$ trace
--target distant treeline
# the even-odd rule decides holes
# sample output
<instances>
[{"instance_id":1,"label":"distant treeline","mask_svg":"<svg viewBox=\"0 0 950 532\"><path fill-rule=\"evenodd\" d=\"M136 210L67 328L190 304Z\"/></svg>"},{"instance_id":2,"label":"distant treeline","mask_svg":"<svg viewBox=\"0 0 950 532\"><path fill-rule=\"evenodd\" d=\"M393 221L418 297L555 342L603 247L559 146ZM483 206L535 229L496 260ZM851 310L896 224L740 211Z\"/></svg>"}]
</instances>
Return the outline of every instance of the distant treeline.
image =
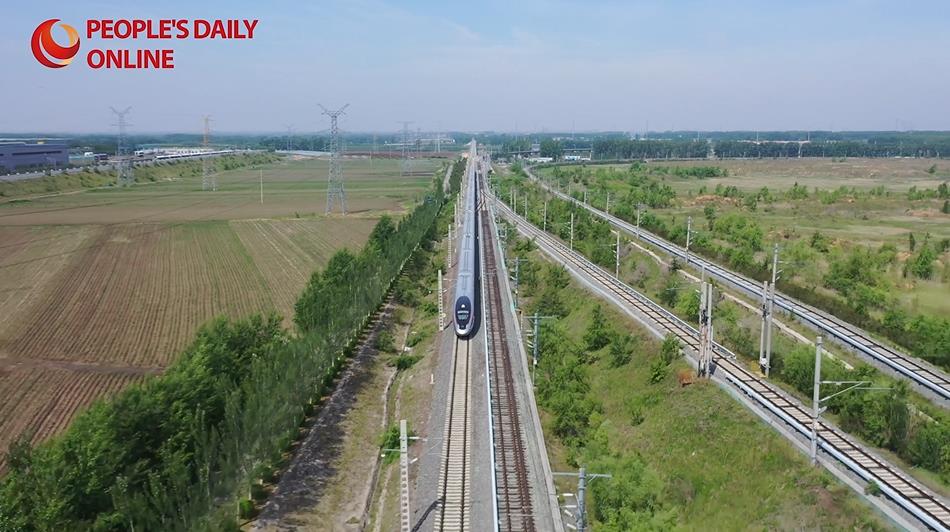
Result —
<instances>
[{"instance_id":1,"label":"distant treeline","mask_svg":"<svg viewBox=\"0 0 950 532\"><path fill-rule=\"evenodd\" d=\"M841 132L819 131L776 131L766 132L744 131L709 132L701 131L664 131L645 134L632 134L625 132L606 132L574 134L570 132L532 133L496 133L442 132L442 138L454 140L456 148L474 138L480 143L490 146L498 153L525 152L531 150L533 144L540 144L542 155L558 157L567 149L592 150L594 158L599 160L616 159L702 158L709 154L711 146L717 157L734 158L741 157L752 158L799 157L799 142L808 141L801 144L801 157L947 157L950 152L950 131L855 131ZM328 134L324 131L285 133L213 133L210 142L213 146L271 150L286 149L325 151L328 145ZM0 134L4 138L47 136L67 137L70 148L76 151L91 151L99 153L115 153L117 136L110 132L98 134ZM160 146L197 146L203 142L202 133L137 134L128 135L129 145L136 149ZM343 133L344 146L351 150L369 150L375 145L379 151L387 151L387 145L403 141L400 131ZM420 136L431 139L434 133L424 130Z\"/></svg>"},{"instance_id":2,"label":"distant treeline","mask_svg":"<svg viewBox=\"0 0 950 532\"><path fill-rule=\"evenodd\" d=\"M611 134L588 135L574 139L549 135L520 137L494 135L489 137L498 142L501 154L530 151L534 143L538 144L540 156L559 158L568 150L591 150L594 159L601 160L623 159L654 159L705 158L711 155L721 158L857 157L950 157L950 132L853 132L843 133L815 132L807 134L800 132L779 132L764 134L737 132L688 134L678 132L661 134L656 138Z\"/></svg>"}]
</instances>

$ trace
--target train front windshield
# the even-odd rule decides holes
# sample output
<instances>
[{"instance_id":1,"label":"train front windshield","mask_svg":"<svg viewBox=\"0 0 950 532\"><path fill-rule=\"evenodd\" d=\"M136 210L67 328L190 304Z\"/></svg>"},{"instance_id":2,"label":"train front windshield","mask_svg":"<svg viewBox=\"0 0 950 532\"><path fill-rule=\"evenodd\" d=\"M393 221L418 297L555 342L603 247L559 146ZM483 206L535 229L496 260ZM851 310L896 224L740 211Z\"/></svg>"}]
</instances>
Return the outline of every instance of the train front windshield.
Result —
<instances>
[{"instance_id":1,"label":"train front windshield","mask_svg":"<svg viewBox=\"0 0 950 532\"><path fill-rule=\"evenodd\" d=\"M471 316L471 304L468 297L462 297L457 301L455 316L457 325L464 328L468 323Z\"/></svg>"}]
</instances>

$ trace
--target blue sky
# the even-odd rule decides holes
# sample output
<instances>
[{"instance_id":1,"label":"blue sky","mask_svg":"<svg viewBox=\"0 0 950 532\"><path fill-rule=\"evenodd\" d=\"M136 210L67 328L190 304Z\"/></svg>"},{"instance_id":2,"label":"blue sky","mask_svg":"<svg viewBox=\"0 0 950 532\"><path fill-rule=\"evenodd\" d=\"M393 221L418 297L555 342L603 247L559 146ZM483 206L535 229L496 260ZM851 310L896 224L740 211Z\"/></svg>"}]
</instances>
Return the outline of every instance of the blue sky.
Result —
<instances>
[{"instance_id":1,"label":"blue sky","mask_svg":"<svg viewBox=\"0 0 950 532\"><path fill-rule=\"evenodd\" d=\"M327 128L317 105L352 104L342 126L351 131L394 131L398 120L412 120L422 130L614 130L719 129L950 129L950 2L943 1L805 0L793 2L743 1L510 1L453 2L323 1L314 2L258 1L153 1L137 6L112 0L60 2L39 1L8 3L0 20L0 63L2 67L0 131L82 132L110 130L109 106L132 106L132 131L198 131L204 114L213 114L216 129L224 131L282 131L288 123L301 132ZM88 18L255 18L260 20L254 41L214 42L89 40L81 29ZM30 36L38 22L57 17L81 30L82 50L72 66L54 71L40 66L29 51ZM85 54L92 48L155 48L174 47L176 69L169 71L94 71L85 64Z\"/></svg>"}]
</instances>

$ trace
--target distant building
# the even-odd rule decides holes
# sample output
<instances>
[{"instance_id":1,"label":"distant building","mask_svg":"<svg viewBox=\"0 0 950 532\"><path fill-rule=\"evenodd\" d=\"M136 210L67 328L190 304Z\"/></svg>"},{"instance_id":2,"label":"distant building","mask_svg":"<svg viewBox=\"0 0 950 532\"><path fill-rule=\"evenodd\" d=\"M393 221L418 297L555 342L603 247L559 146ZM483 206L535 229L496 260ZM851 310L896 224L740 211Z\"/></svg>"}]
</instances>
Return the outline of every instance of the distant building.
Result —
<instances>
[{"instance_id":1,"label":"distant building","mask_svg":"<svg viewBox=\"0 0 950 532\"><path fill-rule=\"evenodd\" d=\"M57 166L61 167L68 165L69 161L68 147L66 141L62 139L0 139L0 169L7 172Z\"/></svg>"}]
</instances>

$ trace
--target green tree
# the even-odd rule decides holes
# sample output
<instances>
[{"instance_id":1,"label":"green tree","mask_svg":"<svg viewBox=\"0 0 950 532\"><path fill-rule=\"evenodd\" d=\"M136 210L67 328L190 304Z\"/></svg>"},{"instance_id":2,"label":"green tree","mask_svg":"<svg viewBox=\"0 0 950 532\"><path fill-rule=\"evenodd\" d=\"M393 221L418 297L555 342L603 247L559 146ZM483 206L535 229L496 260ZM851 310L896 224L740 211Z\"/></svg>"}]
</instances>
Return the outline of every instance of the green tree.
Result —
<instances>
[{"instance_id":1,"label":"green tree","mask_svg":"<svg viewBox=\"0 0 950 532\"><path fill-rule=\"evenodd\" d=\"M699 293L694 290L686 290L680 292L676 305L676 309L681 316L685 316L687 320L694 322L698 322L699 317L700 299Z\"/></svg>"},{"instance_id":2,"label":"green tree","mask_svg":"<svg viewBox=\"0 0 950 532\"><path fill-rule=\"evenodd\" d=\"M716 211L715 207L711 204L707 204L704 208L704 215L707 221L707 226L710 231L713 231L714 223L716 219Z\"/></svg>"},{"instance_id":3,"label":"green tree","mask_svg":"<svg viewBox=\"0 0 950 532\"><path fill-rule=\"evenodd\" d=\"M558 141L551 139L546 139L541 141L540 146L540 155L543 157L550 157L556 160L560 159L563 152L563 147L560 141Z\"/></svg>"},{"instance_id":4,"label":"green tree","mask_svg":"<svg viewBox=\"0 0 950 532\"><path fill-rule=\"evenodd\" d=\"M904 453L907 445L910 414L907 401L908 389L906 381L896 381L887 395L885 402L885 414L887 431L886 438L888 448L900 454Z\"/></svg>"},{"instance_id":5,"label":"green tree","mask_svg":"<svg viewBox=\"0 0 950 532\"><path fill-rule=\"evenodd\" d=\"M915 256L910 266L910 272L916 277L923 279L930 279L933 275L933 264L937 257L937 255L933 248L929 243L925 243L921 248L919 253Z\"/></svg>"},{"instance_id":6,"label":"green tree","mask_svg":"<svg viewBox=\"0 0 950 532\"><path fill-rule=\"evenodd\" d=\"M670 308L675 307L679 297L680 283L676 275L671 273L667 278L667 281L664 287L660 290L659 297L661 303Z\"/></svg>"},{"instance_id":7,"label":"green tree","mask_svg":"<svg viewBox=\"0 0 950 532\"><path fill-rule=\"evenodd\" d=\"M672 334L668 334L665 338L661 346L660 355L660 359L667 365L671 363L680 356L681 344L678 338Z\"/></svg>"},{"instance_id":8,"label":"green tree","mask_svg":"<svg viewBox=\"0 0 950 532\"><path fill-rule=\"evenodd\" d=\"M909 249L911 252L915 251L916 245L916 241L915 237L913 233L909 233L908 236L908 241Z\"/></svg>"},{"instance_id":9,"label":"green tree","mask_svg":"<svg viewBox=\"0 0 950 532\"><path fill-rule=\"evenodd\" d=\"M635 349L636 337L629 334L614 334L611 340L609 352L611 366L616 368L627 364L632 358L633 350Z\"/></svg>"},{"instance_id":10,"label":"green tree","mask_svg":"<svg viewBox=\"0 0 950 532\"><path fill-rule=\"evenodd\" d=\"M591 319L584 335L584 340L587 346L588 350L593 351L599 350L608 344L612 333L608 325L602 309L601 304L596 304L592 312Z\"/></svg>"},{"instance_id":11,"label":"green tree","mask_svg":"<svg viewBox=\"0 0 950 532\"><path fill-rule=\"evenodd\" d=\"M547 271L546 278L546 283L552 287L559 290L567 287L569 283L570 279L566 269L563 265L550 265Z\"/></svg>"}]
</instances>

